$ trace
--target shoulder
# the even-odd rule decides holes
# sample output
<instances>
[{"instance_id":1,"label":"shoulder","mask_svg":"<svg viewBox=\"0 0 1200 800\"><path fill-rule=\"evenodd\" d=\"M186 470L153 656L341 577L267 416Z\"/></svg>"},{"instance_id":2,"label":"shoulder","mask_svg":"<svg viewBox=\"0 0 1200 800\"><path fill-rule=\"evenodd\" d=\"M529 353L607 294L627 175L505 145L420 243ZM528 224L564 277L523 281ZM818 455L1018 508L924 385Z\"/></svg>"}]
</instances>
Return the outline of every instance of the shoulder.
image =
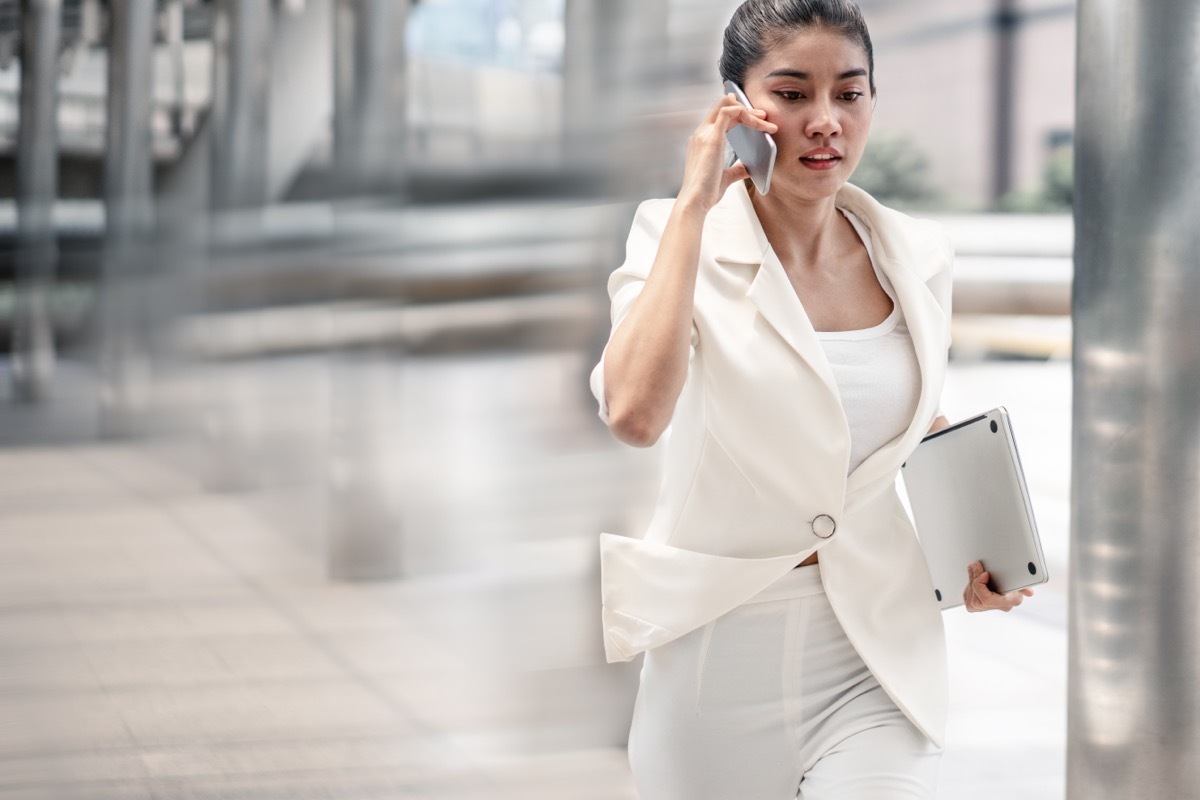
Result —
<instances>
[{"instance_id":1,"label":"shoulder","mask_svg":"<svg viewBox=\"0 0 1200 800\"><path fill-rule=\"evenodd\" d=\"M640 203L635 210L626 242L625 262L613 273L611 279L619 282L628 278L645 279L648 275L672 209L675 202L673 198L646 200ZM610 293L614 289L610 283Z\"/></svg>"},{"instance_id":2,"label":"shoulder","mask_svg":"<svg viewBox=\"0 0 1200 800\"><path fill-rule=\"evenodd\" d=\"M882 233L903 238L914 243L942 244L948 242L948 238L942 225L934 220L916 218L881 203L867 192L848 183L838 192L838 204L854 212Z\"/></svg>"},{"instance_id":3,"label":"shoulder","mask_svg":"<svg viewBox=\"0 0 1200 800\"><path fill-rule=\"evenodd\" d=\"M705 233L715 232L719 233L728 228L739 231L746 226L748 215L754 214L745 186L739 183L733 183L722 197L706 214L704 224ZM638 206L634 215L633 226L634 231L640 230L662 232L676 204L676 198L657 198L642 201Z\"/></svg>"},{"instance_id":4,"label":"shoulder","mask_svg":"<svg viewBox=\"0 0 1200 800\"><path fill-rule=\"evenodd\" d=\"M660 232L664 229L676 202L675 198L655 198L642 201L637 207L634 216L633 226L635 230L639 228L655 230Z\"/></svg>"},{"instance_id":5,"label":"shoulder","mask_svg":"<svg viewBox=\"0 0 1200 800\"><path fill-rule=\"evenodd\" d=\"M722 199L706 213L702 228L701 251L701 268L715 261L728 261L747 264L759 264L768 246L745 186L739 181L729 187ZM627 246L627 260L637 262L652 260L677 201L669 198L643 201L638 207L634 217Z\"/></svg>"},{"instance_id":6,"label":"shoulder","mask_svg":"<svg viewBox=\"0 0 1200 800\"><path fill-rule=\"evenodd\" d=\"M848 184L839 191L838 204L854 213L865 222L872 233L873 244L884 249L890 256L908 264L922 274L927 280L939 273L950 270L954 255L952 243L942 224L933 220L916 218L884 205L862 189Z\"/></svg>"}]
</instances>

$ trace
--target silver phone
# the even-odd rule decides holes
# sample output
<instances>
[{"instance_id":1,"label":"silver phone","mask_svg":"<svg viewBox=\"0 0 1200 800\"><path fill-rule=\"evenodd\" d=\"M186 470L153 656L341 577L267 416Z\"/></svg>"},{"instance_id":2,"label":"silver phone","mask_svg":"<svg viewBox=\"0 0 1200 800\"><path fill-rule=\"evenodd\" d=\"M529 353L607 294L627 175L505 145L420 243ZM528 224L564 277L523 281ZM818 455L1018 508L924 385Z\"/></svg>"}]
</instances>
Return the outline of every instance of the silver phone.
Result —
<instances>
[{"instance_id":1,"label":"silver phone","mask_svg":"<svg viewBox=\"0 0 1200 800\"><path fill-rule=\"evenodd\" d=\"M746 166L756 189L760 194L765 195L769 192L773 170L777 154L777 147L772 137L767 133L739 124L727 132L726 138L737 158ZM731 81L724 81L725 93L733 93L742 104L749 108L753 108L745 94L738 85Z\"/></svg>"}]
</instances>

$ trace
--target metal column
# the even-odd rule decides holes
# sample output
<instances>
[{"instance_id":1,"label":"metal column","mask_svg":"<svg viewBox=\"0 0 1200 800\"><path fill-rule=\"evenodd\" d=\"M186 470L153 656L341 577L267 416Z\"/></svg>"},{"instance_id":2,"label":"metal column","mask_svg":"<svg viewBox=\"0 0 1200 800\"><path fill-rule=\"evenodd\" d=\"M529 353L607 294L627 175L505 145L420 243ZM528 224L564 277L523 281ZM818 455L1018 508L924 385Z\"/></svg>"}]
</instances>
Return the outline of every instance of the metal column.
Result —
<instances>
[{"instance_id":1,"label":"metal column","mask_svg":"<svg viewBox=\"0 0 1200 800\"><path fill-rule=\"evenodd\" d=\"M342 191L359 192L391 188L403 176L406 124L406 54L405 31L410 5L409 0L337 0L335 11L334 74L334 164L338 186Z\"/></svg>"},{"instance_id":2,"label":"metal column","mask_svg":"<svg viewBox=\"0 0 1200 800\"><path fill-rule=\"evenodd\" d=\"M577 163L594 155L593 147L604 139L596 129L610 117L605 112L603 91L606 87L601 73L600 42L599 29L604 16L593 0L566 0L564 7L564 39L562 104L564 149L568 163Z\"/></svg>"},{"instance_id":3,"label":"metal column","mask_svg":"<svg viewBox=\"0 0 1200 800\"><path fill-rule=\"evenodd\" d=\"M1014 139L1016 106L1015 102L1016 80L1017 40L1021 18L1016 0L996 0L994 23L995 27L992 138L992 203L997 206L1012 189L1012 180L1014 161Z\"/></svg>"},{"instance_id":4,"label":"metal column","mask_svg":"<svg viewBox=\"0 0 1200 800\"><path fill-rule=\"evenodd\" d=\"M1200 798L1200 531L1200 230L1196 210L1200 205L1200 5L1162 0L1083 0L1079 3L1076 132L1076 260L1073 299L1075 343L1069 687L1068 797L1074 800L1145 797Z\"/></svg>"},{"instance_id":5,"label":"metal column","mask_svg":"<svg viewBox=\"0 0 1200 800\"><path fill-rule=\"evenodd\" d=\"M212 206L215 211L259 207L265 202L267 187L267 133L271 32L271 0L218 0L214 34L214 58L212 166Z\"/></svg>"},{"instance_id":6,"label":"metal column","mask_svg":"<svg viewBox=\"0 0 1200 800\"><path fill-rule=\"evenodd\" d=\"M332 578L344 580L392 579L403 572L403 534L397 494L400 489L388 466L399 440L385 432L396 427L394 392L401 354L382 346L361 348L335 353L332 363L330 446L330 511L328 535L329 572ZM410 4L407 0L338 0L335 10L334 71L334 161L336 190L342 194L362 194L395 189L403 176L405 144L405 77L407 56L404 32Z\"/></svg>"},{"instance_id":7,"label":"metal column","mask_svg":"<svg viewBox=\"0 0 1200 800\"><path fill-rule=\"evenodd\" d=\"M627 189L631 195L644 195L649 187L638 186L642 175L669 159L679 143L672 141L669 148L641 123L642 112L656 111L664 81L667 57L669 4L666 0L611 0L602 4L589 0L567 0L564 8L563 131L566 168L618 180L617 190ZM714 65L712 83L714 101L720 90Z\"/></svg>"},{"instance_id":8,"label":"metal column","mask_svg":"<svg viewBox=\"0 0 1200 800\"><path fill-rule=\"evenodd\" d=\"M99 364L101 373L100 430L106 436L132 433L144 408L149 366L144 315L148 304L144 299L154 229L152 119L155 4L152 0L111 0L105 183L107 237L102 290Z\"/></svg>"},{"instance_id":9,"label":"metal column","mask_svg":"<svg viewBox=\"0 0 1200 800\"><path fill-rule=\"evenodd\" d=\"M50 390L55 361L54 330L50 304L57 263L56 231L53 217L58 183L58 134L57 125L61 0L22 0L22 12L20 108L17 153L18 250L16 260L16 306L14 312L11 370L15 397L32 402L44 398Z\"/></svg>"},{"instance_id":10,"label":"metal column","mask_svg":"<svg viewBox=\"0 0 1200 800\"><path fill-rule=\"evenodd\" d=\"M212 217L209 246L210 268L240 273L244 287L236 302L246 309L263 300L253 297L252 271L259 269L253 246L261 233L262 211L267 199L268 108L272 37L272 0L217 0L214 24L213 85L210 143L210 198ZM215 490L245 490L260 485L266 464L263 449L263 418L267 412L259 372L236 363L213 365L207 385L212 395L204 423L210 462L205 480L208 487ZM218 310L208 296L205 311ZM227 259L237 259L235 263L217 263Z\"/></svg>"},{"instance_id":11,"label":"metal column","mask_svg":"<svg viewBox=\"0 0 1200 800\"><path fill-rule=\"evenodd\" d=\"M105 175L105 203L109 237L145 236L153 227L151 116L152 112L155 9L154 0L110 0L110 39L108 73L108 106Z\"/></svg>"}]
</instances>

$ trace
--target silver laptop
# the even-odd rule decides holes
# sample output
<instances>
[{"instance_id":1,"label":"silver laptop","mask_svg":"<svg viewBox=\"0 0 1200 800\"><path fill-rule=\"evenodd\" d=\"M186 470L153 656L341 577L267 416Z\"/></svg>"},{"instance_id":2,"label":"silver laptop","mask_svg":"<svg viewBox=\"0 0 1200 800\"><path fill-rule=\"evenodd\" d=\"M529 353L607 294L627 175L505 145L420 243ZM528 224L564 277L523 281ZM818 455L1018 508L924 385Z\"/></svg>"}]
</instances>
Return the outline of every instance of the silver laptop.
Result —
<instances>
[{"instance_id":1,"label":"silver laptop","mask_svg":"<svg viewBox=\"0 0 1200 800\"><path fill-rule=\"evenodd\" d=\"M934 582L936 602L944 609L963 604L962 594L968 582L967 566L980 559L990 574L992 591L1006 592L1046 582L1048 576L1035 519L1007 412L1002 406L925 437L903 466L901 471L915 525Z\"/></svg>"}]
</instances>

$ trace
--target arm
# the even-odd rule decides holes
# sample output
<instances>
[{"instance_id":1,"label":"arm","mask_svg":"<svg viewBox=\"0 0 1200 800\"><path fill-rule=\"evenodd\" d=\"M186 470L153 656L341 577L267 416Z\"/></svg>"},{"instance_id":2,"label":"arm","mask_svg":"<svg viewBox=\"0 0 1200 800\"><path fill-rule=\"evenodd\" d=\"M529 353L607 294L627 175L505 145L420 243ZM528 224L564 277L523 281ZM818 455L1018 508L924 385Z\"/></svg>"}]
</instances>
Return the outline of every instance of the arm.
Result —
<instances>
[{"instance_id":1,"label":"arm","mask_svg":"<svg viewBox=\"0 0 1200 800\"><path fill-rule=\"evenodd\" d=\"M660 238L653 265L640 293L613 332L604 354L604 393L611 429L619 440L639 447L654 444L668 424L687 376L694 298L703 225L708 212L734 181L745 179L748 174L742 163L723 168L725 133L740 123L771 133L778 127L764 120L764 112L748 109L729 95L721 98L689 139L682 187Z\"/></svg>"},{"instance_id":2,"label":"arm","mask_svg":"<svg viewBox=\"0 0 1200 800\"><path fill-rule=\"evenodd\" d=\"M695 289L701 229L707 211L676 202L662 234L653 267L633 305L614 330L605 352L604 390L611 429L619 440L637 446L649 446L657 440L668 423L686 378L692 329L693 299Z\"/></svg>"}]
</instances>

